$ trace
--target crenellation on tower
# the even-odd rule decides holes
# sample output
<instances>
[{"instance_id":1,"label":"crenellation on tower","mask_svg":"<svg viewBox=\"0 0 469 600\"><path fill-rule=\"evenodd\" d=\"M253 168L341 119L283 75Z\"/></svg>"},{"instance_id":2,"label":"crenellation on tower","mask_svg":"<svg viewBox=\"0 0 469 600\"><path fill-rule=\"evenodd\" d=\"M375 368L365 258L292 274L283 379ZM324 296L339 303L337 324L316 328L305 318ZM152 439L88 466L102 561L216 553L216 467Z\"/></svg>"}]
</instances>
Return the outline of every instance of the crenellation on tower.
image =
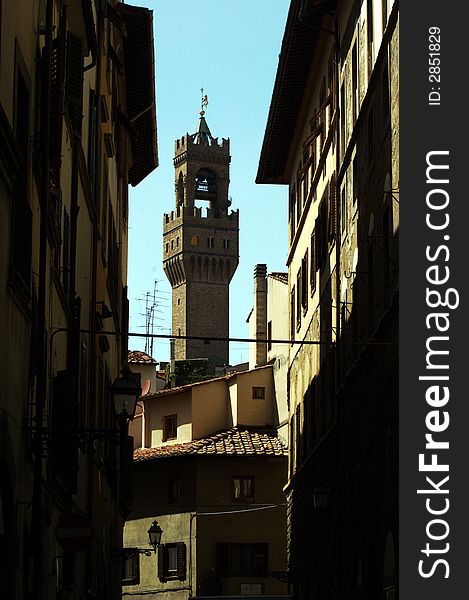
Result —
<instances>
[{"instance_id":1,"label":"crenellation on tower","mask_svg":"<svg viewBox=\"0 0 469 600\"><path fill-rule=\"evenodd\" d=\"M212 138L202 109L196 134L187 134L176 140L174 148L175 190L176 208L163 216L163 267L172 287L172 331L175 336L201 336L204 340L175 339L175 359L207 358L213 370L228 365L229 305L229 285L239 262L239 210L230 210L231 201L228 196L230 155L230 139ZM224 338L225 341L215 341L214 338Z\"/></svg>"}]
</instances>

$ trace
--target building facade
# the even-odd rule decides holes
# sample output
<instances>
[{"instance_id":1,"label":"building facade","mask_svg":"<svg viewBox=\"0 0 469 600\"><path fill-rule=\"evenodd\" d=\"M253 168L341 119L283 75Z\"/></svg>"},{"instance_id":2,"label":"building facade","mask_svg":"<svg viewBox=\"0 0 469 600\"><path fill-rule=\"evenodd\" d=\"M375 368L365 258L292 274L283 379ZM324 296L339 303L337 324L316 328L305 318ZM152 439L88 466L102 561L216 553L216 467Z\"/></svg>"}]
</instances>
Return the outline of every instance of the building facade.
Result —
<instances>
[{"instance_id":1,"label":"building facade","mask_svg":"<svg viewBox=\"0 0 469 600\"><path fill-rule=\"evenodd\" d=\"M288 506L288 581L299 598L393 598L397 596L397 544L398 313L397 309L399 205L399 143L398 2L364 1L315 2L291 0L257 178L258 183L286 184L289 190L289 248L290 340L288 390L290 433L289 481L286 487Z\"/></svg>"},{"instance_id":2,"label":"building facade","mask_svg":"<svg viewBox=\"0 0 469 600\"><path fill-rule=\"evenodd\" d=\"M0 4L0 236L2 247L0 262L0 319L2 392L0 398L0 538L2 597L13 599L120 598L120 575L121 565L111 557L122 544L123 521L130 505L131 494L128 470L131 464L127 435L118 437L117 421L111 403L110 386L127 364L126 336L128 324L127 261L128 185L136 185L157 166L152 13L145 9L124 5L117 1L3 0ZM62 520L65 514L81 525L84 543L73 543Z\"/></svg>"},{"instance_id":3,"label":"building facade","mask_svg":"<svg viewBox=\"0 0 469 600\"><path fill-rule=\"evenodd\" d=\"M144 548L147 544L145 533L151 522L156 518L163 531L157 557L130 555L126 570L128 577L123 597L142 598L155 597L182 600L197 596L284 596L288 587L275 576L286 569L286 507L282 489L285 482L287 466L286 445L277 434L278 417L275 400L272 365L163 391L143 399L144 433L141 446L135 450L135 504L125 526L124 541L126 548Z\"/></svg>"},{"instance_id":4,"label":"building facade","mask_svg":"<svg viewBox=\"0 0 469 600\"><path fill-rule=\"evenodd\" d=\"M287 381L289 362L289 322L288 318L289 306L288 273L282 272L275 272L267 273L267 265L259 264L254 267L254 305L247 319L249 338L258 341L250 343L249 354L249 365L250 369L268 364L272 365L274 381L274 389L278 418L277 428L279 435L284 441L288 443L288 428Z\"/></svg>"},{"instance_id":5,"label":"building facade","mask_svg":"<svg viewBox=\"0 0 469 600\"><path fill-rule=\"evenodd\" d=\"M175 337L174 356L175 360L207 358L212 372L221 371L228 365L229 305L229 285L238 265L239 225L239 211L229 211L231 201L228 194L229 180L230 148L229 138L220 142L211 135L202 109L196 133L186 135L176 141L174 162L175 176L176 210L164 215L163 236L163 267L172 287L172 332ZM211 338L222 338L219 342ZM190 339L177 336L190 336Z\"/></svg>"}]
</instances>

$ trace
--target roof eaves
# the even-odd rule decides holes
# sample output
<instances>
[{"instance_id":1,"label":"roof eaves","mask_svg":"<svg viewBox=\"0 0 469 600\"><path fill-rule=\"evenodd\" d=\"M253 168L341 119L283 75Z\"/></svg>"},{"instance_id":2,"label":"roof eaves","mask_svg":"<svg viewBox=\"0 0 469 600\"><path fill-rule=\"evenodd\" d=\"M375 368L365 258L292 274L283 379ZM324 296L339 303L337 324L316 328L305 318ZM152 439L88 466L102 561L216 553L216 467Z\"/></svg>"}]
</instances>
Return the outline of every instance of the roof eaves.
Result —
<instances>
[{"instance_id":1,"label":"roof eaves","mask_svg":"<svg viewBox=\"0 0 469 600\"><path fill-rule=\"evenodd\" d=\"M156 111L155 88L155 67L153 43L153 12L145 8L119 3L116 7L124 21L127 34L124 40L124 62L127 96L127 117L135 134L132 138L133 165L129 170L129 181L133 187L139 183L158 166Z\"/></svg>"},{"instance_id":2,"label":"roof eaves","mask_svg":"<svg viewBox=\"0 0 469 600\"><path fill-rule=\"evenodd\" d=\"M301 105L318 36L320 25L326 10L331 8L337 3L332 0L326 1L310 2L309 18L310 24L306 25L300 20L299 13L303 0L292 0L287 19L267 122L256 179L257 184L287 184L288 180L285 170L292 137L295 129L298 113Z\"/></svg>"}]
</instances>

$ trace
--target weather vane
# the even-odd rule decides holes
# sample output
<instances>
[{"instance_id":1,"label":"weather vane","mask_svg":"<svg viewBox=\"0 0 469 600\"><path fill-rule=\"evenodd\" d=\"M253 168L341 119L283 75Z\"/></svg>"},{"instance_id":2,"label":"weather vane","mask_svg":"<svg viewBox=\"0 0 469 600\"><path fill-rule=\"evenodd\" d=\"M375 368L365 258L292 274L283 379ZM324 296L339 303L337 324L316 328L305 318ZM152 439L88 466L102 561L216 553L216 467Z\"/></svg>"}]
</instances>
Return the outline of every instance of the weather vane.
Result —
<instances>
[{"instance_id":1,"label":"weather vane","mask_svg":"<svg viewBox=\"0 0 469 600\"><path fill-rule=\"evenodd\" d=\"M204 95L204 91L203 86L200 91L201 91L201 110L203 113L204 109L208 106L208 96L206 95Z\"/></svg>"}]
</instances>

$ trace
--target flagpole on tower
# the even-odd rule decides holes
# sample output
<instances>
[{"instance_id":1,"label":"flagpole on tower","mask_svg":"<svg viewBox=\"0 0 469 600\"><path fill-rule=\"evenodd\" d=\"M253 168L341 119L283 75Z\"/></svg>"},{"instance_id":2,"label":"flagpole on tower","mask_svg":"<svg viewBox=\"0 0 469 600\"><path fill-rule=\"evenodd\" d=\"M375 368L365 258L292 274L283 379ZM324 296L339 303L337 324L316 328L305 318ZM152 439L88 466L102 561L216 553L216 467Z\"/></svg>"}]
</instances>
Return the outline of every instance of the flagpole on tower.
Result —
<instances>
[{"instance_id":1,"label":"flagpole on tower","mask_svg":"<svg viewBox=\"0 0 469 600\"><path fill-rule=\"evenodd\" d=\"M208 96L205 94L204 96L204 91L203 86L200 91L201 91L201 112L204 113L204 109L208 106Z\"/></svg>"}]
</instances>

